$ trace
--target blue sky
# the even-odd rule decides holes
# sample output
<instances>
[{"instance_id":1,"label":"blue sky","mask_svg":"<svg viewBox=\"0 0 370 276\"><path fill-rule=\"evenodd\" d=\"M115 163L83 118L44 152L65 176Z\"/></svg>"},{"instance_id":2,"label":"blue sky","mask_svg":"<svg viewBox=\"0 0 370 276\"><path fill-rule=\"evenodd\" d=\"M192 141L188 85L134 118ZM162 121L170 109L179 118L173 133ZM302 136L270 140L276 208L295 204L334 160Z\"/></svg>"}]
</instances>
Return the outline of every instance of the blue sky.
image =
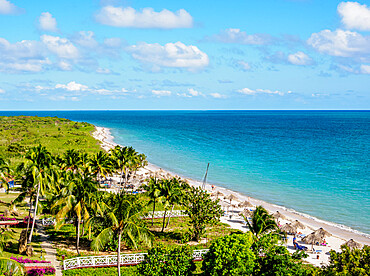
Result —
<instances>
[{"instance_id":1,"label":"blue sky","mask_svg":"<svg viewBox=\"0 0 370 276\"><path fill-rule=\"evenodd\" d=\"M369 109L370 75L370 2L363 0L359 2L302 0L273 0L257 1L243 0L221 1L164 1L84 0L78 1L0 0L0 110L113 109Z\"/></svg>"}]
</instances>

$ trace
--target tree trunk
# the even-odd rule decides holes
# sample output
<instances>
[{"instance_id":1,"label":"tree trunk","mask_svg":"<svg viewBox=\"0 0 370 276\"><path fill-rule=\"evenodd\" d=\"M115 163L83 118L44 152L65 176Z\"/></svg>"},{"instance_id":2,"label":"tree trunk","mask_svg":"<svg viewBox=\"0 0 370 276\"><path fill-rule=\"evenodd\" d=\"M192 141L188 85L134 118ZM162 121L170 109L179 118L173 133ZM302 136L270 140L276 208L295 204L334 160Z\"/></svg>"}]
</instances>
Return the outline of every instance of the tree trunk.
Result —
<instances>
[{"instance_id":1,"label":"tree trunk","mask_svg":"<svg viewBox=\"0 0 370 276\"><path fill-rule=\"evenodd\" d=\"M154 219L155 205L155 199L153 203L153 207L152 220L152 227L154 224Z\"/></svg>"},{"instance_id":2,"label":"tree trunk","mask_svg":"<svg viewBox=\"0 0 370 276\"><path fill-rule=\"evenodd\" d=\"M128 177L128 171L127 173L128 169L126 166L125 171L125 185L127 185Z\"/></svg>"},{"instance_id":3,"label":"tree trunk","mask_svg":"<svg viewBox=\"0 0 370 276\"><path fill-rule=\"evenodd\" d=\"M161 232L164 232L165 225L166 217L167 210L166 209L164 213L163 224Z\"/></svg>"},{"instance_id":4,"label":"tree trunk","mask_svg":"<svg viewBox=\"0 0 370 276\"><path fill-rule=\"evenodd\" d=\"M122 233L120 231L119 234L118 241L117 256L117 262L118 276L122 275L121 274L120 267L120 255L121 241L121 237Z\"/></svg>"},{"instance_id":5,"label":"tree trunk","mask_svg":"<svg viewBox=\"0 0 370 276\"><path fill-rule=\"evenodd\" d=\"M123 168L121 168L120 181L120 186L122 186L122 180Z\"/></svg>"},{"instance_id":6,"label":"tree trunk","mask_svg":"<svg viewBox=\"0 0 370 276\"><path fill-rule=\"evenodd\" d=\"M36 220L36 218L38 203L40 191L41 183L40 181L39 183L36 196L35 208L33 217L33 221L30 234L28 242L28 244L30 244L32 240L32 238L34 227Z\"/></svg>"},{"instance_id":7,"label":"tree trunk","mask_svg":"<svg viewBox=\"0 0 370 276\"><path fill-rule=\"evenodd\" d=\"M76 240L76 244L77 254L80 255L79 248L80 232L80 221L78 217L77 219L76 234L77 238Z\"/></svg>"},{"instance_id":8,"label":"tree trunk","mask_svg":"<svg viewBox=\"0 0 370 276\"><path fill-rule=\"evenodd\" d=\"M32 195L30 195L30 201L29 199L30 204L28 216L28 220L27 225L26 235L28 235L28 233L30 222L31 211L32 205Z\"/></svg>"},{"instance_id":9,"label":"tree trunk","mask_svg":"<svg viewBox=\"0 0 370 276\"><path fill-rule=\"evenodd\" d=\"M168 217L168 222L167 220L166 229L169 225L170 220L174 207L174 205L172 205L171 212Z\"/></svg>"}]
</instances>

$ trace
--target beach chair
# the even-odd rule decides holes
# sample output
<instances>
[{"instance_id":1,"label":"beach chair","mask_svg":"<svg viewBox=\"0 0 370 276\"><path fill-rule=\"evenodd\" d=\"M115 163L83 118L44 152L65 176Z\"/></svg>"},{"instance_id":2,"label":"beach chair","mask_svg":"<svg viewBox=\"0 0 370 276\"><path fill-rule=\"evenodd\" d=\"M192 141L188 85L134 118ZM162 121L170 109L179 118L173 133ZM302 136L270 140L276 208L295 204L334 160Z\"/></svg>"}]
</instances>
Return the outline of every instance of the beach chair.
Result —
<instances>
[{"instance_id":1,"label":"beach chair","mask_svg":"<svg viewBox=\"0 0 370 276\"><path fill-rule=\"evenodd\" d=\"M302 246L297 243L295 243L295 246L297 250L301 250L306 251L308 248L304 246Z\"/></svg>"}]
</instances>

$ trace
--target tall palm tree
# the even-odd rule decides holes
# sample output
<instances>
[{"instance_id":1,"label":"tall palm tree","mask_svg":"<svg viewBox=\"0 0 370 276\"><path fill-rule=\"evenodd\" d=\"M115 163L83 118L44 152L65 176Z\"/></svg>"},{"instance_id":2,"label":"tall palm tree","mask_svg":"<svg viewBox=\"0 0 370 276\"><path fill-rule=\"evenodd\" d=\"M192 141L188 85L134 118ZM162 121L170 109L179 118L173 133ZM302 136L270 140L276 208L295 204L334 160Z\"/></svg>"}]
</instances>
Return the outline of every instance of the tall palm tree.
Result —
<instances>
[{"instance_id":1,"label":"tall palm tree","mask_svg":"<svg viewBox=\"0 0 370 276\"><path fill-rule=\"evenodd\" d=\"M165 227L166 217L167 212L170 206L174 207L175 204L180 202L181 198L181 191L179 183L177 179L175 178L171 178L173 179L163 179L161 182L160 188L160 192L161 200L165 210L163 219L163 223L161 232L163 232Z\"/></svg>"},{"instance_id":2,"label":"tall palm tree","mask_svg":"<svg viewBox=\"0 0 370 276\"><path fill-rule=\"evenodd\" d=\"M244 217L247 224L250 230L255 236L258 239L261 235L265 234L270 231L276 230L279 228L278 227L273 216L268 213L268 211L261 206L257 206L255 210L252 215L252 223L249 222L247 218Z\"/></svg>"},{"instance_id":3,"label":"tall palm tree","mask_svg":"<svg viewBox=\"0 0 370 276\"><path fill-rule=\"evenodd\" d=\"M152 221L152 227L154 224L154 218L155 206L158 201L159 203L161 199L160 196L161 191L160 189L161 187L160 180L155 177L151 177L146 185L143 187L150 199L149 203L147 204L153 204Z\"/></svg>"},{"instance_id":4,"label":"tall palm tree","mask_svg":"<svg viewBox=\"0 0 370 276\"><path fill-rule=\"evenodd\" d=\"M124 173L125 177L125 184L127 184L128 178L128 176L130 169L134 168L137 163L138 156L139 156L137 152L131 147L121 147L118 145L110 151L111 155L112 156L115 163L115 168L120 171L121 178L123 173ZM120 181L120 185L121 183L123 181Z\"/></svg>"},{"instance_id":5,"label":"tall palm tree","mask_svg":"<svg viewBox=\"0 0 370 276\"><path fill-rule=\"evenodd\" d=\"M103 152L104 151L100 151L94 155L92 155L89 161L88 165L92 173L96 176L97 180L99 180L101 175L102 176L104 177L108 174L112 172L112 161L107 153Z\"/></svg>"},{"instance_id":6,"label":"tall palm tree","mask_svg":"<svg viewBox=\"0 0 370 276\"><path fill-rule=\"evenodd\" d=\"M114 234L118 236L117 263L118 275L120 276L120 257L121 243L122 237L126 245L136 249L139 241L143 242L149 246L151 245L151 234L147 228L141 217L144 211L144 207L136 196L128 195L122 193L120 194L113 194L110 201L111 210L106 217L109 221L111 226L104 229L94 240L91 245L92 249L97 251L102 249L105 244L113 239Z\"/></svg>"},{"instance_id":7,"label":"tall palm tree","mask_svg":"<svg viewBox=\"0 0 370 276\"><path fill-rule=\"evenodd\" d=\"M95 199L98 198L94 195L99 192L97 188L98 184L90 176L77 173L77 174L70 172L65 182L65 186L60 191L59 200L58 198L52 207L52 212L56 214L56 228L59 229L64 224L67 217L71 217L75 219L76 231L76 246L77 252L79 255L80 228L82 219L88 220L90 216L89 211L89 207L98 211L102 214L99 202Z\"/></svg>"},{"instance_id":8,"label":"tall palm tree","mask_svg":"<svg viewBox=\"0 0 370 276\"><path fill-rule=\"evenodd\" d=\"M40 190L42 194L47 183L47 175L53 161L52 155L50 153L44 146L38 145L28 150L25 156L26 161L30 168L32 175L34 185L37 185L36 198L34 212L32 225L31 230L28 241L30 244L32 240L32 236L36 219L38 202L39 200Z\"/></svg>"},{"instance_id":9,"label":"tall palm tree","mask_svg":"<svg viewBox=\"0 0 370 276\"><path fill-rule=\"evenodd\" d=\"M74 149L68 149L64 154L62 158L62 168L65 169L70 169L74 172L76 173L79 167L82 166L83 163L82 162L81 153L78 151Z\"/></svg>"}]
</instances>

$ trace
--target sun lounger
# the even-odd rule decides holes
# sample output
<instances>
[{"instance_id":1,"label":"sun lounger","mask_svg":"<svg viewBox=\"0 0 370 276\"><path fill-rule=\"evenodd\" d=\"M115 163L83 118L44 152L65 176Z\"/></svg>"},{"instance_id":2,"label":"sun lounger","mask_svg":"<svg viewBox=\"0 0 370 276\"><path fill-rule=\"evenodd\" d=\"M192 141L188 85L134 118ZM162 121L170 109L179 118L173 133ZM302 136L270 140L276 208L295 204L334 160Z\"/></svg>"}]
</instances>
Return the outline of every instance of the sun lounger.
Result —
<instances>
[{"instance_id":1,"label":"sun lounger","mask_svg":"<svg viewBox=\"0 0 370 276\"><path fill-rule=\"evenodd\" d=\"M306 251L307 249L307 247L299 245L298 243L295 243L295 246L297 250L301 250Z\"/></svg>"}]
</instances>

